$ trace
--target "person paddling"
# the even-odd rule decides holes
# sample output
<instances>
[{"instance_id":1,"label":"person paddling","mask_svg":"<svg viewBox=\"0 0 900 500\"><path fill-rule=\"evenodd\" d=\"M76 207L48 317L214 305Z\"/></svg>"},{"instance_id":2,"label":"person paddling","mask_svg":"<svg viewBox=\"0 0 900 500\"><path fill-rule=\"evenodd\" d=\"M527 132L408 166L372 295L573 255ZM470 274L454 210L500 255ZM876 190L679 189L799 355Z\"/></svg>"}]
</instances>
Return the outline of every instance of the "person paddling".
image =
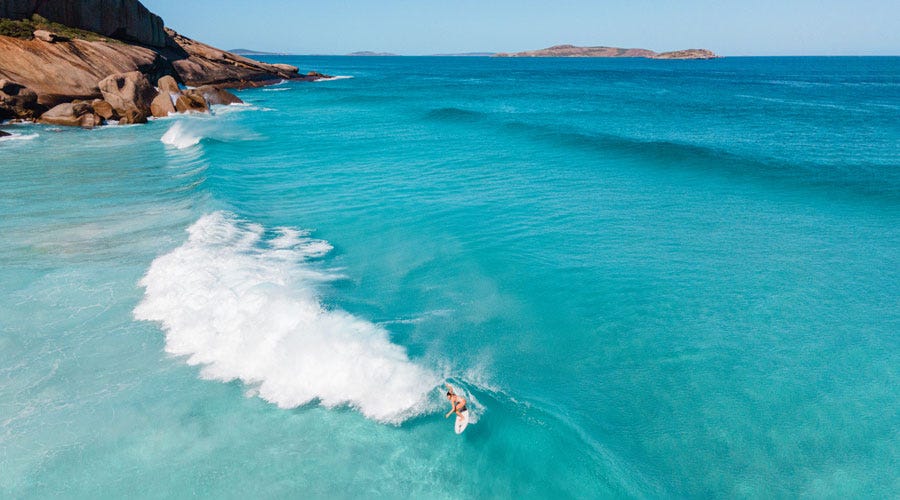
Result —
<instances>
[{"instance_id":1,"label":"person paddling","mask_svg":"<svg viewBox=\"0 0 900 500\"><path fill-rule=\"evenodd\" d=\"M450 403L452 408L445 416L446 419L448 417L455 412L459 417L464 418L466 417L465 413L467 412L466 399L463 397L456 395L452 387L449 383L444 383L448 389L446 395Z\"/></svg>"}]
</instances>

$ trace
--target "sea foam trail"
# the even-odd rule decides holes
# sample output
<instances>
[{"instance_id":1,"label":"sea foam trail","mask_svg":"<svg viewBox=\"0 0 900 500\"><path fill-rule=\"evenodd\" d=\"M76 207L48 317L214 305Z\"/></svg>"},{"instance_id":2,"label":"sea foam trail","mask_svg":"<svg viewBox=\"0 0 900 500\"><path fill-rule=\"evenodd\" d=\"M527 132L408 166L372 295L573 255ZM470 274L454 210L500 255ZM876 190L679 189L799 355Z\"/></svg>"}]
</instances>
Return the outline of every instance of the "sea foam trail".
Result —
<instances>
[{"instance_id":1,"label":"sea foam trail","mask_svg":"<svg viewBox=\"0 0 900 500\"><path fill-rule=\"evenodd\" d=\"M323 82L341 80L346 79L350 79L355 78L351 75L337 75L335 76L319 78L312 81L315 82Z\"/></svg>"},{"instance_id":2,"label":"sea foam trail","mask_svg":"<svg viewBox=\"0 0 900 500\"><path fill-rule=\"evenodd\" d=\"M378 422L399 424L406 419L431 410L435 387L441 382L437 374L411 361L403 347L391 343L386 329L342 311L325 309L315 293L317 285L336 278L333 274L315 269L309 261L332 250L327 242L310 238L303 232L283 227L267 233L263 227L242 221L219 211L202 217L188 229L189 240L171 252L155 259L140 283L146 290L142 302L133 310L136 319L160 322L166 336L166 352L185 357L190 365L203 365L202 377L224 381L239 379L251 387L260 397L285 409L317 402L328 408L347 405Z\"/></svg>"},{"instance_id":3,"label":"sea foam trail","mask_svg":"<svg viewBox=\"0 0 900 500\"><path fill-rule=\"evenodd\" d=\"M35 139L40 135L35 133L33 134L26 134L12 133L8 136L0 137L0 141L26 141Z\"/></svg>"}]
</instances>

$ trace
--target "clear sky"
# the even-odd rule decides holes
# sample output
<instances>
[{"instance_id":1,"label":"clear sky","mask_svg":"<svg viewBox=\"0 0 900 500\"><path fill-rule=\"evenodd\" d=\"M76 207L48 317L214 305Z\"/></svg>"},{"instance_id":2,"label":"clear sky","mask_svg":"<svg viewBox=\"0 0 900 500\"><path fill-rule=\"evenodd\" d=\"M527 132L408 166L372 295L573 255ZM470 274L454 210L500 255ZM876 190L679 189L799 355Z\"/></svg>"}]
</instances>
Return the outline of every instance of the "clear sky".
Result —
<instances>
[{"instance_id":1,"label":"clear sky","mask_svg":"<svg viewBox=\"0 0 900 500\"><path fill-rule=\"evenodd\" d=\"M225 49L244 48L266 51L305 54L339 54L367 50L413 55L438 53L516 51L541 48L562 43L646 48L658 51L705 47L723 55L900 55L900 0L679 0L561 0L557 1L471 0L326 0L322 1L272 0L241 1L235 0L141 0L179 33Z\"/></svg>"}]
</instances>

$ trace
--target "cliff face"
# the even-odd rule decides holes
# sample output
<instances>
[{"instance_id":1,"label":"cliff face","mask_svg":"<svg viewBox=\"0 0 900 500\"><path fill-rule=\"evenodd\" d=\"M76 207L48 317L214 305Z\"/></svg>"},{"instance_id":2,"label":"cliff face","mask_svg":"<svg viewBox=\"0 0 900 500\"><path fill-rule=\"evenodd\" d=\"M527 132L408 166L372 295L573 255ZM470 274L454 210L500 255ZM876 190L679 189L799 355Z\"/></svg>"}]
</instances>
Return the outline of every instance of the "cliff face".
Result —
<instances>
[{"instance_id":1,"label":"cliff face","mask_svg":"<svg viewBox=\"0 0 900 500\"><path fill-rule=\"evenodd\" d=\"M37 14L51 21L69 26L94 32L108 37L155 47L165 47L166 39L162 18L152 13L137 0L1 0L0 5L0 17L12 19L26 19Z\"/></svg>"},{"instance_id":2,"label":"cliff face","mask_svg":"<svg viewBox=\"0 0 900 500\"><path fill-rule=\"evenodd\" d=\"M513 53L497 53L494 57L586 57L609 58L631 58L635 57L657 59L710 59L719 57L712 52L704 49L693 49L669 52L659 54L648 49L607 47L603 46L595 47L582 47L570 45L558 45L544 49Z\"/></svg>"}]
</instances>

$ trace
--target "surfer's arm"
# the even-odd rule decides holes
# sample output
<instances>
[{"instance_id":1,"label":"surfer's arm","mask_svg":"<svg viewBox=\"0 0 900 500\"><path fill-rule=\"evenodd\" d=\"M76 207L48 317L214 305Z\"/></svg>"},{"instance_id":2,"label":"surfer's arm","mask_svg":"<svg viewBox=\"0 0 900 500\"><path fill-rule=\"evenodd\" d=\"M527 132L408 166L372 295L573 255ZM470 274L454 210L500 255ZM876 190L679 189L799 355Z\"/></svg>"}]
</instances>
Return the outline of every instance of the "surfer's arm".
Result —
<instances>
[{"instance_id":1,"label":"surfer's arm","mask_svg":"<svg viewBox=\"0 0 900 500\"><path fill-rule=\"evenodd\" d=\"M459 416L462 416L458 410L459 402L453 402L455 403L451 403L452 407L450 411L445 415L445 418L449 417L451 414L455 413Z\"/></svg>"}]
</instances>

